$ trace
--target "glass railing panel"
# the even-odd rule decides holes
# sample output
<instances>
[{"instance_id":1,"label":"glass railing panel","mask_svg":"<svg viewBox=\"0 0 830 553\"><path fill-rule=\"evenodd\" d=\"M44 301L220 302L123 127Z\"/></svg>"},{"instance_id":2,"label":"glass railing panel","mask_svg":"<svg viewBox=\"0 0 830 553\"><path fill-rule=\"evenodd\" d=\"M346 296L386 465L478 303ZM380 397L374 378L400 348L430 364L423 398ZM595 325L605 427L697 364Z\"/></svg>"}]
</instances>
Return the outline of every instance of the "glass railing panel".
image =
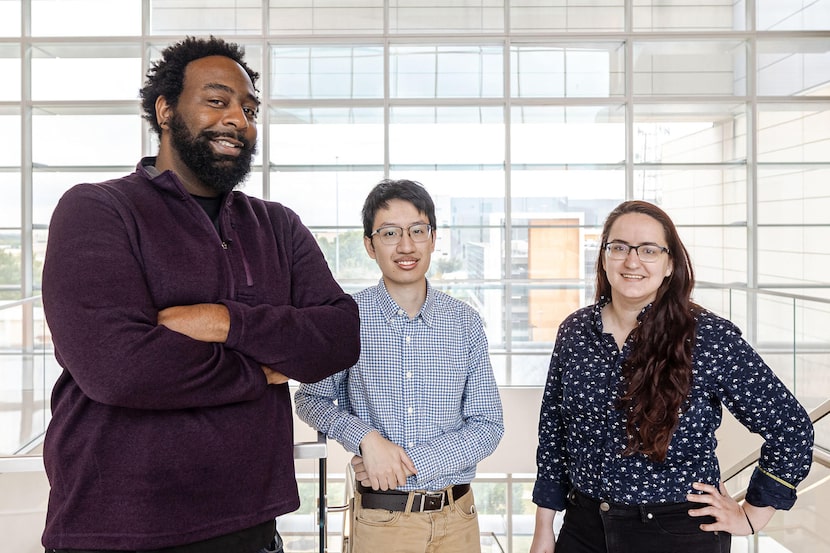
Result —
<instances>
[{"instance_id":1,"label":"glass railing panel","mask_svg":"<svg viewBox=\"0 0 830 553\"><path fill-rule=\"evenodd\" d=\"M694 301L735 323L744 333L745 337L808 410L817 406L830 396L830 334L826 330L830 327L830 289L821 286L802 290L796 293L786 290L751 290L708 283L699 283L694 294Z\"/></svg>"},{"instance_id":2,"label":"glass railing panel","mask_svg":"<svg viewBox=\"0 0 830 553\"><path fill-rule=\"evenodd\" d=\"M51 416L49 404L51 391L58 372L51 345L51 340L43 314L39 296L22 300L8 301L0 304L0 457L26 454L39 443Z\"/></svg>"}]
</instances>

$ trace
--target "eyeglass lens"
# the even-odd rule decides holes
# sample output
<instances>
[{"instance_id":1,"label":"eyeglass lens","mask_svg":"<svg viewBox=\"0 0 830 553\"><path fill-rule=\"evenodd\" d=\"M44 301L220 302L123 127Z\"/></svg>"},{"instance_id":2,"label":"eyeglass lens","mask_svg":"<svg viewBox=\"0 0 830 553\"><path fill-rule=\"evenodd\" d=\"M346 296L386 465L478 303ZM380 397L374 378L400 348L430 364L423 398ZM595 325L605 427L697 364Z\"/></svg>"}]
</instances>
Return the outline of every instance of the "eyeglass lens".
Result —
<instances>
[{"instance_id":1,"label":"eyeglass lens","mask_svg":"<svg viewBox=\"0 0 830 553\"><path fill-rule=\"evenodd\" d=\"M404 230L406 230L409 236L413 242L425 242L431 237L431 225L427 224L416 224L404 229L405 228L393 226L383 227L374 232L380 237L383 244L392 245L399 243L402 238Z\"/></svg>"},{"instance_id":2,"label":"eyeglass lens","mask_svg":"<svg viewBox=\"0 0 830 553\"><path fill-rule=\"evenodd\" d=\"M646 244L641 244L637 246L632 246L627 244L613 242L606 245L606 250L611 258L617 260L623 260L627 258L631 250L635 250L641 262L655 262L665 250L664 248L656 245Z\"/></svg>"}]
</instances>

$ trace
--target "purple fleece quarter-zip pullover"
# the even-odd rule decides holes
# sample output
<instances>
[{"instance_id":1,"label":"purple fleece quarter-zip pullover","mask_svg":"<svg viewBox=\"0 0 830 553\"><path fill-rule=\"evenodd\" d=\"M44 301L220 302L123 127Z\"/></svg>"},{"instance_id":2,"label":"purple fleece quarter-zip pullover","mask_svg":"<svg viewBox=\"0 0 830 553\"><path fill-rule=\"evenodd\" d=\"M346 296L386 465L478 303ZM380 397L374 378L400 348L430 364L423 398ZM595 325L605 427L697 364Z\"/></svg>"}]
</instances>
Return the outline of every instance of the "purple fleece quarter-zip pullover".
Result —
<instances>
[{"instance_id":1,"label":"purple fleece quarter-zip pullover","mask_svg":"<svg viewBox=\"0 0 830 553\"><path fill-rule=\"evenodd\" d=\"M202 540L247 528L299 507L293 460L293 424L288 384L267 386L262 364L301 382L314 382L355 364L359 354L359 323L357 306L335 281L315 240L294 212L279 204L255 199L235 190L227 196L220 211L218 229L170 171L152 177L145 167L155 161L148 157L128 176L102 183L76 185L60 200L52 218L43 275L43 305L62 372L53 390L51 419L44 446L44 462L52 486L43 543L48 547L84 549L154 549ZM157 313L168 306L221 302L230 310L230 330L225 344L201 342L157 324Z\"/></svg>"}]
</instances>

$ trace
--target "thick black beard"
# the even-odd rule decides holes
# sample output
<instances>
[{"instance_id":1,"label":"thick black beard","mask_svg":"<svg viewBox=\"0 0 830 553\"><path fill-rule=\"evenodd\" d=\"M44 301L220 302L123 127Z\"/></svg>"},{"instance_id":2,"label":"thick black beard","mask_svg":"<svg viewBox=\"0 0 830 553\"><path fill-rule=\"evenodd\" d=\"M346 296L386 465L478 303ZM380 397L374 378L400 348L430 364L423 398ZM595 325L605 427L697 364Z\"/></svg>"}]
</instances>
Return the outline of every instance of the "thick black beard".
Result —
<instances>
[{"instance_id":1,"label":"thick black beard","mask_svg":"<svg viewBox=\"0 0 830 553\"><path fill-rule=\"evenodd\" d=\"M197 136L193 135L179 114L173 114L170 124L172 146L176 149L183 161L203 185L222 195L226 194L242 183L250 172L253 158L256 151L256 143L251 144L241 133L221 133L213 131L203 131ZM211 140L224 136L228 136L244 144L238 156L217 155L212 149L210 144Z\"/></svg>"}]
</instances>

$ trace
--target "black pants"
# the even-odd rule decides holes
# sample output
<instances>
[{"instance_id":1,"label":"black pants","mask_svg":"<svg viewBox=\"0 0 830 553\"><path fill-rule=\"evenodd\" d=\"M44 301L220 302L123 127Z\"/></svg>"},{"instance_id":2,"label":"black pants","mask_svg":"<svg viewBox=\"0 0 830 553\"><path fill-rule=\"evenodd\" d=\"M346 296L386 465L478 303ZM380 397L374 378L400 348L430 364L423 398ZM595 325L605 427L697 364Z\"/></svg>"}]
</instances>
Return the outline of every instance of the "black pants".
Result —
<instances>
[{"instance_id":1,"label":"black pants","mask_svg":"<svg viewBox=\"0 0 830 553\"><path fill-rule=\"evenodd\" d=\"M556 543L556 553L729 553L731 546L731 534L724 532L707 532L699 529L699 525L715 522L712 517L692 517L687 514L690 509L699 508L699 504L689 502L670 504L632 506L596 501L578 492L570 492L563 525Z\"/></svg>"}]
</instances>

